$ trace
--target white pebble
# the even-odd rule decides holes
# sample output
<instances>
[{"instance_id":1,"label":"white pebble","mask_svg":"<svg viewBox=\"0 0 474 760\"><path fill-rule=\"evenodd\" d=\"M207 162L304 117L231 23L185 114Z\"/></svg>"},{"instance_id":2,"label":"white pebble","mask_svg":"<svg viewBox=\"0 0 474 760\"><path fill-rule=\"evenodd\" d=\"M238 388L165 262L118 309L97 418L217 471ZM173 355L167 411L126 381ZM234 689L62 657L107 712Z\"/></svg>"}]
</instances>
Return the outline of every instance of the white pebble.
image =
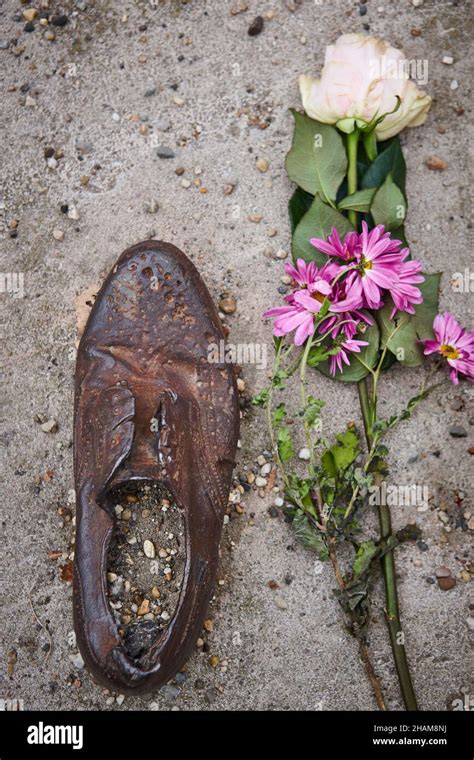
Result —
<instances>
[{"instance_id":1,"label":"white pebble","mask_svg":"<svg viewBox=\"0 0 474 760\"><path fill-rule=\"evenodd\" d=\"M112 120L117 123L118 122L120 121L120 115L116 112L115 111L112 115Z\"/></svg>"},{"instance_id":2,"label":"white pebble","mask_svg":"<svg viewBox=\"0 0 474 760\"><path fill-rule=\"evenodd\" d=\"M150 559L154 559L155 557L155 548L153 542L149 540L145 540L143 544L143 548L145 556Z\"/></svg>"},{"instance_id":3,"label":"white pebble","mask_svg":"<svg viewBox=\"0 0 474 760\"><path fill-rule=\"evenodd\" d=\"M450 85L450 89L453 90L453 91L458 89L459 85L457 81L458 80L452 80L451 84Z\"/></svg>"},{"instance_id":4,"label":"white pebble","mask_svg":"<svg viewBox=\"0 0 474 760\"><path fill-rule=\"evenodd\" d=\"M283 507L284 503L284 499L280 497L277 497L274 501L274 505L277 507Z\"/></svg>"},{"instance_id":5,"label":"white pebble","mask_svg":"<svg viewBox=\"0 0 474 760\"><path fill-rule=\"evenodd\" d=\"M276 254L276 256L277 258L282 260L287 258L288 254L288 252L287 251L283 249L279 249Z\"/></svg>"},{"instance_id":6,"label":"white pebble","mask_svg":"<svg viewBox=\"0 0 474 760\"><path fill-rule=\"evenodd\" d=\"M304 460L306 461L310 459L310 450L307 448L302 448L299 452L298 456L300 460Z\"/></svg>"},{"instance_id":7,"label":"white pebble","mask_svg":"<svg viewBox=\"0 0 474 760\"><path fill-rule=\"evenodd\" d=\"M265 463L261 468L260 473L263 477L271 473L272 467L271 463Z\"/></svg>"},{"instance_id":8,"label":"white pebble","mask_svg":"<svg viewBox=\"0 0 474 760\"><path fill-rule=\"evenodd\" d=\"M116 702L118 705L122 705L125 699L125 695L121 694L119 694L116 698Z\"/></svg>"},{"instance_id":9,"label":"white pebble","mask_svg":"<svg viewBox=\"0 0 474 760\"><path fill-rule=\"evenodd\" d=\"M447 55L442 57L442 63L448 65L452 65L454 62L454 58L451 56Z\"/></svg>"},{"instance_id":10,"label":"white pebble","mask_svg":"<svg viewBox=\"0 0 474 760\"><path fill-rule=\"evenodd\" d=\"M262 488L266 486L267 484L267 479L263 477L259 476L257 476L255 480L255 483L258 488Z\"/></svg>"},{"instance_id":11,"label":"white pebble","mask_svg":"<svg viewBox=\"0 0 474 760\"><path fill-rule=\"evenodd\" d=\"M266 459L263 455L259 455L256 460L257 464L261 466L262 466L266 463Z\"/></svg>"}]
</instances>

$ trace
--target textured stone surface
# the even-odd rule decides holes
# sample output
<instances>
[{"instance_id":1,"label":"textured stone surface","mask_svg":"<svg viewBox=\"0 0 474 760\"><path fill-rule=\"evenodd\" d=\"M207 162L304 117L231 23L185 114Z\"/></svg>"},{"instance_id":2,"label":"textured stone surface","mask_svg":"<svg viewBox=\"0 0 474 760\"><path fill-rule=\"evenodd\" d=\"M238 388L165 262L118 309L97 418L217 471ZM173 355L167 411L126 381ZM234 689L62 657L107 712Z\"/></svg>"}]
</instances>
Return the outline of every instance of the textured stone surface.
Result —
<instances>
[{"instance_id":1,"label":"textured stone surface","mask_svg":"<svg viewBox=\"0 0 474 760\"><path fill-rule=\"evenodd\" d=\"M409 58L429 59L428 91L437 98L425 125L402 136L408 167L408 240L429 271L445 270L441 303L469 324L469 295L452 290L451 277L471 264L466 148L471 84L468 74L467 3L426 2L415 8L409 3L370 3L361 18L356 5L340 0L319 5L307 0L290 12L283 2L250 0L248 12L230 15L232 3L213 0L161 5L96 2L74 16L72 3L61 4L70 21L48 42L40 26L27 35L13 18L19 4L9 0L2 7L0 39L19 41L2 48L2 177L5 224L1 271L24 272L24 299L0 296L6 315L5 365L8 411L2 422L7 486L2 499L0 697L22 697L26 708L171 709L169 694L114 701L71 661L71 588L65 583L72 528L57 507L74 510L71 447L76 295L93 286L126 247L153 234L182 248L200 269L216 301L228 290L237 297L237 311L226 318L232 343L266 342L271 353L270 330L259 319L264 307L278 302L282 262L264 255L266 248L290 249L286 205L292 189L285 175L284 158L291 141L292 121L287 108L299 106L296 75L318 71L326 44L345 31L369 29L404 47ZM212 634L204 633L209 651L198 649L188 665L188 679L173 693L173 707L181 709L372 709L374 704L353 644L342 631L329 568L296 545L289 525L269 513L275 497L244 494L245 512L223 528L221 581L209 613L215 622ZM472 509L469 474L472 439L467 388L439 392L391 436L391 470L393 483L427 485L432 498L427 512L404 506L393 510L395 530L416 519L427 551L408 541L396 551L406 640L421 708L446 709L468 682L469 584L460 580L447 594L433 581L436 568L446 564L456 577L468 552L468 533L462 514ZM371 632L371 652L392 709L401 709L383 618L383 596L377 584ZM311 390L328 399L323 434L337 433L349 419L359 420L355 390L317 376ZM383 379L380 411L390 414L419 387L422 371L393 371ZM238 473L269 445L261 412L253 409L243 424ZM265 386L266 371L246 364L244 374L249 395ZM276 12L256 38L246 34L252 19L267 9ZM58 433L47 436L32 419L39 412L58 421ZM166 123L166 141L177 157L162 161L156 156ZM43 651L49 639L32 615L29 594L39 619L49 623L53 651ZM430 171L424 163L433 154L449 163L443 172ZM447 432L453 424L463 424L470 437L455 440ZM60 208L64 203L77 208L81 218L72 221ZM7 676L8 651L18 652L12 675ZM151 196L160 207L152 218L144 209ZM51 145L56 166L48 166L43 150ZM261 157L270 163L264 174L255 167ZM452 400L462 396L465 407L453 411ZM25 106L25 83L36 106ZM65 230L63 242L53 240L54 229ZM443 55L453 55L454 65L442 64ZM262 215L259 225L247 221L250 215ZM67 553L55 561L47 556L54 551ZM268 586L270 579L280 584L277 593Z\"/></svg>"}]
</instances>

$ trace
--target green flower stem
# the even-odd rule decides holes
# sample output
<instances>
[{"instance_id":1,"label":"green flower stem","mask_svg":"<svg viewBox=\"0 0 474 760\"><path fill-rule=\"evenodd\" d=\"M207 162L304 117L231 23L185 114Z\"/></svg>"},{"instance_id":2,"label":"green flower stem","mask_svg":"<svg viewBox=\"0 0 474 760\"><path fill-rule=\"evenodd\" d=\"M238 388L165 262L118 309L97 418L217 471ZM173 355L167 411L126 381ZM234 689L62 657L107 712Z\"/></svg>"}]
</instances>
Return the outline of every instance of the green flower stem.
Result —
<instances>
[{"instance_id":1,"label":"green flower stem","mask_svg":"<svg viewBox=\"0 0 474 760\"><path fill-rule=\"evenodd\" d=\"M347 177L348 195L351 195L357 191L357 154L360 131L356 128L353 132L347 135L346 146L347 144L348 170ZM348 216L349 220L356 229L357 221L357 212L354 210L348 210Z\"/></svg>"},{"instance_id":2,"label":"green flower stem","mask_svg":"<svg viewBox=\"0 0 474 760\"><path fill-rule=\"evenodd\" d=\"M400 686L406 709L410 711L417 711L418 707L411 679L404 643L404 638L401 625L397 589L395 564L393 550L389 549L384 555L381 560L384 579L386 602L386 617L394 660L396 665ZM373 439L373 412L370 404L366 378L358 382L359 397L368 449L372 449ZM388 505L383 504L378 507L380 535L383 542L387 543L392 535L391 517Z\"/></svg>"}]
</instances>

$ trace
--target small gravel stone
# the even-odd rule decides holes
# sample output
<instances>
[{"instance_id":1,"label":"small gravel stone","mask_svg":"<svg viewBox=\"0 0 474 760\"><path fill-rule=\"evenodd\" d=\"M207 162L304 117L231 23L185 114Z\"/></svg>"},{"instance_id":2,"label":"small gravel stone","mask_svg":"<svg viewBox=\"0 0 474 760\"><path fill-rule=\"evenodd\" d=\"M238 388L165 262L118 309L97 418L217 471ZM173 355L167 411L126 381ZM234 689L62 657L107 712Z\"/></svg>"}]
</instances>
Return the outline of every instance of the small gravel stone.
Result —
<instances>
[{"instance_id":1,"label":"small gravel stone","mask_svg":"<svg viewBox=\"0 0 474 760\"><path fill-rule=\"evenodd\" d=\"M143 546L144 553L146 557L150 559L154 559L155 557L155 548L153 542L148 539L144 541Z\"/></svg>"},{"instance_id":2,"label":"small gravel stone","mask_svg":"<svg viewBox=\"0 0 474 760\"><path fill-rule=\"evenodd\" d=\"M442 63L448 65L452 65L454 62L454 58L451 56L447 55L442 57Z\"/></svg>"},{"instance_id":3,"label":"small gravel stone","mask_svg":"<svg viewBox=\"0 0 474 760\"><path fill-rule=\"evenodd\" d=\"M466 621L468 628L472 631L474 631L474 616L471 616L467 618Z\"/></svg>"},{"instance_id":4,"label":"small gravel stone","mask_svg":"<svg viewBox=\"0 0 474 760\"><path fill-rule=\"evenodd\" d=\"M64 14L60 14L55 16L51 19L51 24L57 27L64 27L68 22L68 17Z\"/></svg>"},{"instance_id":5,"label":"small gravel stone","mask_svg":"<svg viewBox=\"0 0 474 760\"><path fill-rule=\"evenodd\" d=\"M85 664L83 659L80 653L76 653L78 654L70 655L70 658L73 665L77 670L81 670L83 669Z\"/></svg>"},{"instance_id":6,"label":"small gravel stone","mask_svg":"<svg viewBox=\"0 0 474 760\"><path fill-rule=\"evenodd\" d=\"M69 218L76 221L80 219L80 214L78 210L75 206L69 206L69 208L67 214L68 218Z\"/></svg>"},{"instance_id":7,"label":"small gravel stone","mask_svg":"<svg viewBox=\"0 0 474 760\"><path fill-rule=\"evenodd\" d=\"M263 173L267 172L269 168L269 163L266 159L262 158L256 162L256 166L259 171Z\"/></svg>"},{"instance_id":8,"label":"small gravel stone","mask_svg":"<svg viewBox=\"0 0 474 760\"><path fill-rule=\"evenodd\" d=\"M276 254L276 258L280 259L281 260L286 259L288 255L288 253L287 251L283 249L279 249Z\"/></svg>"},{"instance_id":9,"label":"small gravel stone","mask_svg":"<svg viewBox=\"0 0 474 760\"><path fill-rule=\"evenodd\" d=\"M125 695L121 694L119 694L116 698L116 703L120 706L122 705L125 699Z\"/></svg>"},{"instance_id":10,"label":"small gravel stone","mask_svg":"<svg viewBox=\"0 0 474 760\"><path fill-rule=\"evenodd\" d=\"M234 296L230 295L224 295L220 300L218 304L220 310L225 314L233 314L236 310L237 306L237 302Z\"/></svg>"},{"instance_id":11,"label":"small gravel stone","mask_svg":"<svg viewBox=\"0 0 474 760\"><path fill-rule=\"evenodd\" d=\"M261 468L260 474L263 476L270 474L272 467L271 463L265 463Z\"/></svg>"},{"instance_id":12,"label":"small gravel stone","mask_svg":"<svg viewBox=\"0 0 474 760\"><path fill-rule=\"evenodd\" d=\"M300 460L308 461L310 458L310 450L307 448L302 448L299 452L298 456Z\"/></svg>"},{"instance_id":13,"label":"small gravel stone","mask_svg":"<svg viewBox=\"0 0 474 760\"><path fill-rule=\"evenodd\" d=\"M444 591L447 591L453 588L456 584L456 579L452 577L442 577L437 579L439 588Z\"/></svg>"},{"instance_id":14,"label":"small gravel stone","mask_svg":"<svg viewBox=\"0 0 474 760\"><path fill-rule=\"evenodd\" d=\"M258 488L262 488L266 486L267 484L267 480L265 477L257 476L255 480L255 484Z\"/></svg>"},{"instance_id":15,"label":"small gravel stone","mask_svg":"<svg viewBox=\"0 0 474 760\"><path fill-rule=\"evenodd\" d=\"M10 44L8 40L3 38L1 39L0 40L0 50L6 50L9 48Z\"/></svg>"},{"instance_id":16,"label":"small gravel stone","mask_svg":"<svg viewBox=\"0 0 474 760\"><path fill-rule=\"evenodd\" d=\"M448 431L451 436L455 438L463 438L467 437L467 432L463 426L459 425L453 425L448 428Z\"/></svg>"},{"instance_id":17,"label":"small gravel stone","mask_svg":"<svg viewBox=\"0 0 474 760\"><path fill-rule=\"evenodd\" d=\"M262 16L256 16L251 23L248 28L248 36L255 36L259 35L262 31L264 26L264 20Z\"/></svg>"},{"instance_id":18,"label":"small gravel stone","mask_svg":"<svg viewBox=\"0 0 474 760\"><path fill-rule=\"evenodd\" d=\"M274 505L279 508L283 507L284 505L284 499L280 497L277 497L274 502Z\"/></svg>"},{"instance_id":19,"label":"small gravel stone","mask_svg":"<svg viewBox=\"0 0 474 760\"><path fill-rule=\"evenodd\" d=\"M165 699L169 700L173 700L177 698L181 692L180 688L176 686L168 684L162 687L159 691L160 695L164 697Z\"/></svg>"},{"instance_id":20,"label":"small gravel stone","mask_svg":"<svg viewBox=\"0 0 474 760\"><path fill-rule=\"evenodd\" d=\"M53 238L57 241L62 241L64 238L64 233L62 230L58 229L54 229L52 235L53 233Z\"/></svg>"},{"instance_id":21,"label":"small gravel stone","mask_svg":"<svg viewBox=\"0 0 474 760\"><path fill-rule=\"evenodd\" d=\"M450 569L444 566L443 566L436 568L435 574L437 578L442 578L451 577L451 573Z\"/></svg>"},{"instance_id":22,"label":"small gravel stone","mask_svg":"<svg viewBox=\"0 0 474 760\"><path fill-rule=\"evenodd\" d=\"M286 610L287 608L287 604L285 600L280 596L276 595L274 598L275 603L279 610Z\"/></svg>"},{"instance_id":23,"label":"small gravel stone","mask_svg":"<svg viewBox=\"0 0 474 760\"><path fill-rule=\"evenodd\" d=\"M25 9L22 13L24 19L29 22L33 21L37 16L38 15L38 11L34 8L27 8L29 9Z\"/></svg>"},{"instance_id":24,"label":"small gravel stone","mask_svg":"<svg viewBox=\"0 0 474 760\"><path fill-rule=\"evenodd\" d=\"M261 455L259 455L256 460L256 461L259 466L263 466L266 462L266 460L265 456Z\"/></svg>"},{"instance_id":25,"label":"small gravel stone","mask_svg":"<svg viewBox=\"0 0 474 760\"><path fill-rule=\"evenodd\" d=\"M428 158L425 163L428 169L435 171L442 171L446 169L448 165L447 161L436 156L431 156L433 157Z\"/></svg>"},{"instance_id":26,"label":"small gravel stone","mask_svg":"<svg viewBox=\"0 0 474 760\"><path fill-rule=\"evenodd\" d=\"M164 145L157 146L156 153L160 159L167 159L174 158L175 154L173 150L169 147Z\"/></svg>"},{"instance_id":27,"label":"small gravel stone","mask_svg":"<svg viewBox=\"0 0 474 760\"><path fill-rule=\"evenodd\" d=\"M41 430L46 433L53 433L57 432L58 428L58 424L56 420L52 418L51 418L44 422L41 426Z\"/></svg>"}]
</instances>

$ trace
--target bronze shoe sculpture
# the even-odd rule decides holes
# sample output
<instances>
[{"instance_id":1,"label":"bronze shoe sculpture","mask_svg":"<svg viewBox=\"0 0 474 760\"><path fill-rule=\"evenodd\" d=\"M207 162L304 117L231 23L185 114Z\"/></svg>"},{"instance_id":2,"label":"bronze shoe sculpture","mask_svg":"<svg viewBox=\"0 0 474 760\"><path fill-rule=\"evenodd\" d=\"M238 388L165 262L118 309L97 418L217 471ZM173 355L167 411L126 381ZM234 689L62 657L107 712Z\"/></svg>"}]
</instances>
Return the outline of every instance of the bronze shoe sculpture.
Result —
<instances>
[{"instance_id":1,"label":"bronze shoe sculpture","mask_svg":"<svg viewBox=\"0 0 474 760\"><path fill-rule=\"evenodd\" d=\"M133 695L159 688L176 674L193 651L212 595L219 553L219 543L232 474L239 427L239 404L232 365L209 361L209 346L224 339L222 326L209 293L194 265L180 250L170 244L151 240L134 245L121 255L98 294L79 345L75 381L74 457L77 512L74 570L74 623L78 645L85 663L97 680L115 691ZM183 580L174 614L169 625L137 661L128 655L108 604L106 576L108 552L115 516L110 494L114 487L139 480L158 482L168 490L182 515L185 528L185 560Z\"/></svg>"}]
</instances>

